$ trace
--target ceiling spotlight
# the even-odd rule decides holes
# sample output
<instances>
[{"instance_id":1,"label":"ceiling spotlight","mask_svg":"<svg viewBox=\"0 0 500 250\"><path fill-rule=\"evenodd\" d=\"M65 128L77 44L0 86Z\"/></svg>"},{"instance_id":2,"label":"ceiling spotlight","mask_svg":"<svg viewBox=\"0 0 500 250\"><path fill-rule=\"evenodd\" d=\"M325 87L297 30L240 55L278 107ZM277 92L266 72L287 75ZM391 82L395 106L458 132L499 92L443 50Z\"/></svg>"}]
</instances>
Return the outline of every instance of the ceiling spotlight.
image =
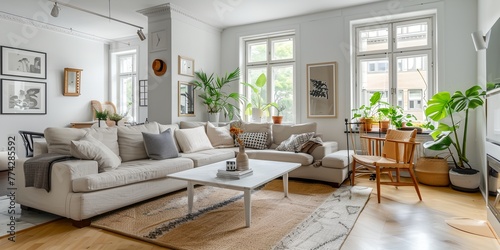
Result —
<instances>
[{"instance_id":1,"label":"ceiling spotlight","mask_svg":"<svg viewBox=\"0 0 500 250\"><path fill-rule=\"evenodd\" d=\"M141 29L137 31L137 33L141 41L144 41L146 38L145 34L143 33L142 29Z\"/></svg>"},{"instance_id":2,"label":"ceiling spotlight","mask_svg":"<svg viewBox=\"0 0 500 250\"><path fill-rule=\"evenodd\" d=\"M50 16L57 17L58 17L59 13L59 9L58 4L56 1L52 9L50 14L52 15Z\"/></svg>"}]
</instances>

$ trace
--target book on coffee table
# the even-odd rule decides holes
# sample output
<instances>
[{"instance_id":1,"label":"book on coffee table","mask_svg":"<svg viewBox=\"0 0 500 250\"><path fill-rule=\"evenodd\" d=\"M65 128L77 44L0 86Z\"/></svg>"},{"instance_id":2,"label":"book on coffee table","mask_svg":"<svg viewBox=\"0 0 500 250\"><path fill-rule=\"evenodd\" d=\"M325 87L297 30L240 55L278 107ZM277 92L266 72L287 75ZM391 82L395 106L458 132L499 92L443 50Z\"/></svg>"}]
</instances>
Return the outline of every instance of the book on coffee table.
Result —
<instances>
[{"instance_id":1,"label":"book on coffee table","mask_svg":"<svg viewBox=\"0 0 500 250\"><path fill-rule=\"evenodd\" d=\"M240 179L242 178L253 174L253 170L251 169L240 171L228 171L224 169L218 169L217 177L226 178Z\"/></svg>"}]
</instances>

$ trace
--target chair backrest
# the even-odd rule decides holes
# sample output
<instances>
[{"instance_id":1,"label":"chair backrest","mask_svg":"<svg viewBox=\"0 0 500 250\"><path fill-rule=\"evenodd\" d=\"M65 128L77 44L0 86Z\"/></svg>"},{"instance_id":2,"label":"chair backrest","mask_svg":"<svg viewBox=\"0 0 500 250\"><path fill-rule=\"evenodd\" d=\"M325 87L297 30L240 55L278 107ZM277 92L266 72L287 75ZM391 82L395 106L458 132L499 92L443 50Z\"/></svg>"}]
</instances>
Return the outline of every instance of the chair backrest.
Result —
<instances>
[{"instance_id":1,"label":"chair backrest","mask_svg":"<svg viewBox=\"0 0 500 250\"><path fill-rule=\"evenodd\" d=\"M21 136L22 137L26 152L26 157L33 157L34 143L33 139L38 138L44 138L44 134L43 133L28 131L21 131L20 129L19 133Z\"/></svg>"},{"instance_id":2,"label":"chair backrest","mask_svg":"<svg viewBox=\"0 0 500 250\"><path fill-rule=\"evenodd\" d=\"M102 103L99 101L95 100L91 100L92 117L94 121L95 120L96 120L95 112L96 110L100 112L107 110L109 114L114 114L117 112L116 107L112 102L107 101L103 103Z\"/></svg>"},{"instance_id":3,"label":"chair backrest","mask_svg":"<svg viewBox=\"0 0 500 250\"><path fill-rule=\"evenodd\" d=\"M415 141L417 130L397 130L389 129L387 132L382 152L382 156L386 158L392 159L402 163L413 163L413 156L415 148ZM391 140L394 140L408 142L413 142L410 144L391 142Z\"/></svg>"}]
</instances>

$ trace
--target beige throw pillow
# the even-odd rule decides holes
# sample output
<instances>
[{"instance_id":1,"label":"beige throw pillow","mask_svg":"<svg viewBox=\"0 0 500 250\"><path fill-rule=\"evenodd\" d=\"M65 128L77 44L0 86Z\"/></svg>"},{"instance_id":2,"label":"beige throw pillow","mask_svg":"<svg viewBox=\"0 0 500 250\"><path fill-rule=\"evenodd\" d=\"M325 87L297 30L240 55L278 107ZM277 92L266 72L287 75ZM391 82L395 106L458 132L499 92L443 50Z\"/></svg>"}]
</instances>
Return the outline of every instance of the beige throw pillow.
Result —
<instances>
[{"instance_id":1,"label":"beige throw pillow","mask_svg":"<svg viewBox=\"0 0 500 250\"><path fill-rule=\"evenodd\" d=\"M194 128L186 129L180 129L175 132L175 136L180 147L183 153L190 153L210 149L214 149L210 141L205 132L205 128L202 126Z\"/></svg>"},{"instance_id":2,"label":"beige throw pillow","mask_svg":"<svg viewBox=\"0 0 500 250\"><path fill-rule=\"evenodd\" d=\"M70 154L74 157L81 159L90 160L94 160L98 162L98 172L104 172L112 170L118 167L121 163L120 158L109 148L101 142L93 137L88 133L84 137L79 140L75 140L71 141L70 150Z\"/></svg>"},{"instance_id":3,"label":"beige throw pillow","mask_svg":"<svg viewBox=\"0 0 500 250\"><path fill-rule=\"evenodd\" d=\"M213 147L234 147L234 142L233 138L230 133L229 129L229 125L227 126L219 127L215 127L212 123L208 122L207 123L207 135Z\"/></svg>"}]
</instances>

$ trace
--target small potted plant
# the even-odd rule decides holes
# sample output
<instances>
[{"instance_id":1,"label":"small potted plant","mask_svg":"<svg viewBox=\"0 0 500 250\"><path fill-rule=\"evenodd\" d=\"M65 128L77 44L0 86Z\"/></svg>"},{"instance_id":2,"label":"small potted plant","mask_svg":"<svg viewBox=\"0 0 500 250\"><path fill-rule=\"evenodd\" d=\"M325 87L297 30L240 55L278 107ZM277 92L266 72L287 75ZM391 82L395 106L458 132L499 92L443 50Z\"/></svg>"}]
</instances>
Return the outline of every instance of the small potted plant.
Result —
<instances>
[{"instance_id":1,"label":"small potted plant","mask_svg":"<svg viewBox=\"0 0 500 250\"><path fill-rule=\"evenodd\" d=\"M356 109L352 109L353 113L353 119L358 119L358 121L362 124L361 129L368 132L372 130L372 123L374 118L377 114L382 94L381 92L374 92L370 99L370 103L367 105L363 105Z\"/></svg>"},{"instance_id":2,"label":"small potted plant","mask_svg":"<svg viewBox=\"0 0 500 250\"><path fill-rule=\"evenodd\" d=\"M114 121L116 126L118 126L118 122L123 119L124 116L121 115L117 113L116 113L109 115L108 118L113 121Z\"/></svg>"},{"instance_id":3,"label":"small potted plant","mask_svg":"<svg viewBox=\"0 0 500 250\"><path fill-rule=\"evenodd\" d=\"M418 119L412 114L405 114L402 107L390 105L388 103L382 102L385 106L378 109L378 111L381 115L389 120L391 125L392 125L397 129L399 129L405 126L413 126L412 121L414 121Z\"/></svg>"},{"instance_id":4,"label":"small potted plant","mask_svg":"<svg viewBox=\"0 0 500 250\"><path fill-rule=\"evenodd\" d=\"M267 104L262 95L262 90L264 89L267 82L267 78L263 72L257 79L254 84L250 83L242 82L242 84L249 87L252 91L251 97L251 101L246 105L245 114L252 116L252 120L260 122L265 113L269 114L269 108L273 106L277 106L277 104L273 102Z\"/></svg>"},{"instance_id":5,"label":"small potted plant","mask_svg":"<svg viewBox=\"0 0 500 250\"><path fill-rule=\"evenodd\" d=\"M276 116L272 116L273 123L276 124L281 124L282 122L283 116L279 115L286 109L286 106L284 105L280 105L276 103L272 105L277 111L277 115Z\"/></svg>"},{"instance_id":6,"label":"small potted plant","mask_svg":"<svg viewBox=\"0 0 500 250\"><path fill-rule=\"evenodd\" d=\"M456 190L473 192L478 191L480 182L480 175L478 170L472 168L469 163L466 148L469 116L469 112L483 105L484 101L483 99L486 93L480 86L475 85L463 92L457 91L452 95L446 91L436 93L428 102L428 106L425 110L425 115L434 121L439 122L437 128L430 133L434 140L423 144L423 147L432 150L448 150L455 166L449 171L449 175L452 186ZM463 115L463 120L458 120L459 115ZM455 149L454 152L450 149L451 145ZM452 155L454 153L458 154L456 158ZM462 129L462 139L459 134Z\"/></svg>"}]
</instances>

